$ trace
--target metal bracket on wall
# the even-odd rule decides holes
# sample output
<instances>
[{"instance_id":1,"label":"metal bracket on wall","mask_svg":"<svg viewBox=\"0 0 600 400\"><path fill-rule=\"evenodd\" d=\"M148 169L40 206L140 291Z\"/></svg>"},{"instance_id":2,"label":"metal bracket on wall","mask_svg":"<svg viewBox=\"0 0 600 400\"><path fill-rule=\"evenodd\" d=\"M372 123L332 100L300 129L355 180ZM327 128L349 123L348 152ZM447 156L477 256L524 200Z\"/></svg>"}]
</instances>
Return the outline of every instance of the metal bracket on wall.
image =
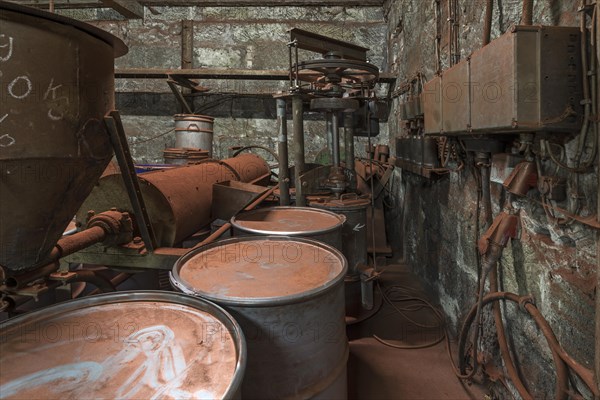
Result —
<instances>
[{"instance_id":1,"label":"metal bracket on wall","mask_svg":"<svg viewBox=\"0 0 600 400\"><path fill-rule=\"evenodd\" d=\"M126 189L133 209L140 233L145 244L146 249L151 253L156 247L156 240L141 191L139 183L121 120L119 112L114 109L104 117L104 121L110 135L111 142L118 162Z\"/></svg>"}]
</instances>

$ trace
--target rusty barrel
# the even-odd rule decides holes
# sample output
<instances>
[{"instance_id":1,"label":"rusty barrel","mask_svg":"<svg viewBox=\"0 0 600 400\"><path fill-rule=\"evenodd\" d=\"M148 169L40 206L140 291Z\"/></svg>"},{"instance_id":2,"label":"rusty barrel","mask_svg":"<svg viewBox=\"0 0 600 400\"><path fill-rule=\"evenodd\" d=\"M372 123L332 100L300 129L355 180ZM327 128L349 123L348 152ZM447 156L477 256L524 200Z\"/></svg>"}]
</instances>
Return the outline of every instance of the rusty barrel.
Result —
<instances>
[{"instance_id":1,"label":"rusty barrel","mask_svg":"<svg viewBox=\"0 0 600 400\"><path fill-rule=\"evenodd\" d=\"M342 229L346 221L346 217L329 211L306 207L283 207L276 207L264 208L246 212L233 217L231 221L234 236L263 235L302 237L318 240L334 247L338 250L342 250Z\"/></svg>"},{"instance_id":2,"label":"rusty barrel","mask_svg":"<svg viewBox=\"0 0 600 400\"><path fill-rule=\"evenodd\" d=\"M62 303L0 323L0 385L2 398L65 398L88 399L107 398L172 399L193 398L197 399L238 398L246 364L246 347L243 333L235 320L219 306L205 300L173 292L137 291L93 296Z\"/></svg>"},{"instance_id":3,"label":"rusty barrel","mask_svg":"<svg viewBox=\"0 0 600 400\"><path fill-rule=\"evenodd\" d=\"M242 390L244 399L342 399L347 397L346 365L348 356L348 344L345 332L344 307L344 282L347 266L344 256L333 247L311 239L267 236L228 239L205 246L188 253L177 261L172 271L171 280L174 287L186 293L201 297L223 306L242 327L248 345L248 362Z\"/></svg>"},{"instance_id":4,"label":"rusty barrel","mask_svg":"<svg viewBox=\"0 0 600 400\"><path fill-rule=\"evenodd\" d=\"M209 157L212 157L213 137L213 130L214 118L209 116L194 114L177 114L174 116L175 124L175 134L176 138L175 145L176 148L199 148L208 151Z\"/></svg>"}]
</instances>

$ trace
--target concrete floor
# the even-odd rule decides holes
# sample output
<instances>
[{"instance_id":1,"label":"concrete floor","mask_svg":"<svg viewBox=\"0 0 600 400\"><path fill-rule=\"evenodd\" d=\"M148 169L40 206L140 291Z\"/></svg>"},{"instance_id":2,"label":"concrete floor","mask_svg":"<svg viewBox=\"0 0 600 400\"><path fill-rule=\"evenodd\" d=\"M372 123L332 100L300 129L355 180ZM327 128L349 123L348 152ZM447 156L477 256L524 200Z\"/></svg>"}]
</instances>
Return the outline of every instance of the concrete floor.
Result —
<instances>
[{"instance_id":1,"label":"concrete floor","mask_svg":"<svg viewBox=\"0 0 600 400\"><path fill-rule=\"evenodd\" d=\"M349 326L347 330L350 343L350 355L348 371L349 399L421 399L425 400L450 399L486 399L486 390L478 385L463 385L454 375L446 349L445 340L431 347L419 349L397 349L385 345L372 338L374 334L397 345L417 345L432 342L441 337L442 331L438 328L420 328L410 322L407 318L427 326L437 325L432 312L427 309L407 312L403 317L389 304L385 302L377 314L361 323ZM420 280L403 265L386 266L379 283L384 291L392 285L410 286L411 294L428 299L435 305L437 301L426 293ZM400 307L418 304L415 302L395 303Z\"/></svg>"}]
</instances>

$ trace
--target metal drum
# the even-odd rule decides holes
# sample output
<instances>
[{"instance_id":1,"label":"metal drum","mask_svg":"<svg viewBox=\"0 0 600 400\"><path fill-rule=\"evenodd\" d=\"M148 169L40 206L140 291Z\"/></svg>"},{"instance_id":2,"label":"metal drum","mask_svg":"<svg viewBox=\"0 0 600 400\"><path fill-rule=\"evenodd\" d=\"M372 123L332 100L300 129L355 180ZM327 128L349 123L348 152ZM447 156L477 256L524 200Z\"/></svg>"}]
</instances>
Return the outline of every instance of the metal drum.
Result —
<instances>
[{"instance_id":1,"label":"metal drum","mask_svg":"<svg viewBox=\"0 0 600 400\"><path fill-rule=\"evenodd\" d=\"M355 196L348 197L343 194L340 199L328 198L310 202L309 206L335 213L346 218L346 222L342 228L342 252L346 258L348 263L348 276L356 276L360 275L359 266L367 264L367 209L371 203L369 199L365 198L358 198Z\"/></svg>"},{"instance_id":2,"label":"metal drum","mask_svg":"<svg viewBox=\"0 0 600 400\"><path fill-rule=\"evenodd\" d=\"M149 291L136 291L88 297L59 304L0 323L0 385L2 398L60 398L93 399L101 398L176 399L191 398L198 399L239 398L246 362L246 348L243 334L235 320L221 308L204 300L176 293Z\"/></svg>"},{"instance_id":3,"label":"metal drum","mask_svg":"<svg viewBox=\"0 0 600 400\"><path fill-rule=\"evenodd\" d=\"M270 207L246 212L233 217L231 221L234 236L263 235L302 237L318 240L334 247L338 250L342 250L342 228L346 221L346 217L324 210L319 210L307 207Z\"/></svg>"},{"instance_id":4,"label":"metal drum","mask_svg":"<svg viewBox=\"0 0 600 400\"><path fill-rule=\"evenodd\" d=\"M175 148L198 148L209 151L208 152L209 157L212 157L213 136L213 130L214 118L207 116L195 114L177 114L174 116L175 124L175 133L176 135Z\"/></svg>"},{"instance_id":5,"label":"metal drum","mask_svg":"<svg viewBox=\"0 0 600 400\"><path fill-rule=\"evenodd\" d=\"M345 258L339 251L323 243L308 239L270 236L235 238L211 244L190 252L176 262L171 278L172 284L181 291L214 301L230 312L242 327L248 345L248 366L242 388L242 397L249 399L280 399L284 398L303 399L342 399L347 397L346 365L348 356L348 344L345 332L344 309L344 279L347 269Z\"/></svg>"}]
</instances>

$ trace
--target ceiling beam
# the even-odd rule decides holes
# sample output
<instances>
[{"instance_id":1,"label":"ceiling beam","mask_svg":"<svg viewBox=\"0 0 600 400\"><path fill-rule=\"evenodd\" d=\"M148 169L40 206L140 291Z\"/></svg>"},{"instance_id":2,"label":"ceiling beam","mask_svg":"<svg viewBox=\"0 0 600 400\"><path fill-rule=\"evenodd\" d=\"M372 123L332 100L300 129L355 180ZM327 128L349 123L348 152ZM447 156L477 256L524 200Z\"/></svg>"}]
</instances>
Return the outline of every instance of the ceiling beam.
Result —
<instances>
[{"instance_id":1,"label":"ceiling beam","mask_svg":"<svg viewBox=\"0 0 600 400\"><path fill-rule=\"evenodd\" d=\"M347 7L382 7L385 0L279 0L199 0L195 1L189 0L141 0L137 1L115 0L111 1L115 3L138 3L142 5L155 7L162 6L187 6L210 7L257 7L261 6L278 7L298 6L317 7L342 6ZM111 0L54 0L54 5L55 9L99 8L107 7L113 7L107 5ZM9 0L12 2L23 5L44 9L48 9L49 0Z\"/></svg>"},{"instance_id":2,"label":"ceiling beam","mask_svg":"<svg viewBox=\"0 0 600 400\"><path fill-rule=\"evenodd\" d=\"M144 15L144 6L137 1L133 0L101 0L102 4L112 8L128 19L143 19Z\"/></svg>"}]
</instances>

